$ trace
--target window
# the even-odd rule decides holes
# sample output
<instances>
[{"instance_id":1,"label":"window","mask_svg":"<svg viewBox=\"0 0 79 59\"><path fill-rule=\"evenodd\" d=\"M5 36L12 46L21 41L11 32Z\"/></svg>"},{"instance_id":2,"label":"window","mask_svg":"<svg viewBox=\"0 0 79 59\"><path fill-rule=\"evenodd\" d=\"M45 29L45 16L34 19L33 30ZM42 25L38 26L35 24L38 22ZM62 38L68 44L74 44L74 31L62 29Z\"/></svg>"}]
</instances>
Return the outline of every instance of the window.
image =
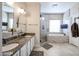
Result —
<instances>
[{"instance_id":1,"label":"window","mask_svg":"<svg viewBox=\"0 0 79 59\"><path fill-rule=\"evenodd\" d=\"M7 17L7 13L5 12L2 13L2 22L3 24L3 22L8 23ZM2 24L2 29L3 31L7 30L7 26L5 26Z\"/></svg>"},{"instance_id":2,"label":"window","mask_svg":"<svg viewBox=\"0 0 79 59\"><path fill-rule=\"evenodd\" d=\"M60 32L60 30L61 20L49 20L49 32Z\"/></svg>"},{"instance_id":3,"label":"window","mask_svg":"<svg viewBox=\"0 0 79 59\"><path fill-rule=\"evenodd\" d=\"M13 20L14 19L10 18L8 23L9 25L10 30L12 27L13 29Z\"/></svg>"},{"instance_id":4,"label":"window","mask_svg":"<svg viewBox=\"0 0 79 59\"><path fill-rule=\"evenodd\" d=\"M11 13L3 12L2 16L3 14L2 24L3 22L2 26L2 30L5 31L9 29L13 28L13 13ZM3 26L3 24L4 24L4 25ZM8 25L5 25L6 24Z\"/></svg>"}]
</instances>

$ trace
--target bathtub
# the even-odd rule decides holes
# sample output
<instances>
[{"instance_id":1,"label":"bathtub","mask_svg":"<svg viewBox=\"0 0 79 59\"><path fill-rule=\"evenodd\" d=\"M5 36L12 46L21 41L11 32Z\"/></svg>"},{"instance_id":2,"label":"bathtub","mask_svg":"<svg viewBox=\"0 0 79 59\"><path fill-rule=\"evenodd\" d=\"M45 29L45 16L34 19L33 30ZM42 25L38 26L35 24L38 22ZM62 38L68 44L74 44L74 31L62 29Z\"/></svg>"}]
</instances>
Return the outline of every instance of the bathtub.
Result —
<instances>
[{"instance_id":1,"label":"bathtub","mask_svg":"<svg viewBox=\"0 0 79 59\"><path fill-rule=\"evenodd\" d=\"M69 41L69 37L65 35L62 33L51 33L53 34L48 34L47 37L47 41L53 43L68 43Z\"/></svg>"},{"instance_id":2,"label":"bathtub","mask_svg":"<svg viewBox=\"0 0 79 59\"><path fill-rule=\"evenodd\" d=\"M48 36L66 36L64 34L60 33L51 33L53 34L48 34Z\"/></svg>"}]
</instances>

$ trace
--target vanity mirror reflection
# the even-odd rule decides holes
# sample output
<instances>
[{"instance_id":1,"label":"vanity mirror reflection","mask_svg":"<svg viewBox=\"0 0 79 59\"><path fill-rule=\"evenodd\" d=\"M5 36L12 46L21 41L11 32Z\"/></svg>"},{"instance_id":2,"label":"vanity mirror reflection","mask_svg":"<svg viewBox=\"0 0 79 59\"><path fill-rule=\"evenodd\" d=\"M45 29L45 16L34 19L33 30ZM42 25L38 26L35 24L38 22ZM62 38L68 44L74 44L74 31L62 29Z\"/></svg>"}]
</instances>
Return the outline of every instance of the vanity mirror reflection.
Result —
<instances>
[{"instance_id":1,"label":"vanity mirror reflection","mask_svg":"<svg viewBox=\"0 0 79 59\"><path fill-rule=\"evenodd\" d=\"M3 17L2 22L2 33L3 43L5 43L6 39L10 39L9 38L12 40L14 38L18 37L20 35L25 33L26 29L26 25L25 20L23 23L22 21L27 19L25 18L24 20L24 16L26 13L24 9L20 7L14 6L18 4L14 3L11 5L11 3L4 2L2 8L3 6L2 10L3 14L2 12L2 19Z\"/></svg>"},{"instance_id":2,"label":"vanity mirror reflection","mask_svg":"<svg viewBox=\"0 0 79 59\"><path fill-rule=\"evenodd\" d=\"M2 11L3 9L2 18L3 16L2 23L2 30L4 31L8 31L8 30L13 28L13 16L14 18L13 13L13 9L10 5L5 2L4 1L3 6Z\"/></svg>"},{"instance_id":3,"label":"vanity mirror reflection","mask_svg":"<svg viewBox=\"0 0 79 59\"><path fill-rule=\"evenodd\" d=\"M8 38L12 36L13 34L13 30L15 32L16 31L14 27L14 8L7 3L5 2L3 2L2 9L2 39L7 39ZM3 41L4 41L5 40L3 40Z\"/></svg>"}]
</instances>

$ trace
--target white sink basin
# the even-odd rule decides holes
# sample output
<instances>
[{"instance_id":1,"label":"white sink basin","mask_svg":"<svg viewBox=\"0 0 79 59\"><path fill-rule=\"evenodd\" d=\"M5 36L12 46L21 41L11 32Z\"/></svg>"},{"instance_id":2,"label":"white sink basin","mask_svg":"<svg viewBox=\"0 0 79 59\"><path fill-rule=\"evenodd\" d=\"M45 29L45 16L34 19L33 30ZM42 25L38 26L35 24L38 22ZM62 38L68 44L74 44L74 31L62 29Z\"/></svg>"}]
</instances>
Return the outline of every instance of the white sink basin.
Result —
<instances>
[{"instance_id":1,"label":"white sink basin","mask_svg":"<svg viewBox=\"0 0 79 59\"><path fill-rule=\"evenodd\" d=\"M27 35L24 37L33 37L31 35Z\"/></svg>"},{"instance_id":2,"label":"white sink basin","mask_svg":"<svg viewBox=\"0 0 79 59\"><path fill-rule=\"evenodd\" d=\"M17 43L13 43L2 47L2 52L5 52L15 48L20 44Z\"/></svg>"}]
</instances>

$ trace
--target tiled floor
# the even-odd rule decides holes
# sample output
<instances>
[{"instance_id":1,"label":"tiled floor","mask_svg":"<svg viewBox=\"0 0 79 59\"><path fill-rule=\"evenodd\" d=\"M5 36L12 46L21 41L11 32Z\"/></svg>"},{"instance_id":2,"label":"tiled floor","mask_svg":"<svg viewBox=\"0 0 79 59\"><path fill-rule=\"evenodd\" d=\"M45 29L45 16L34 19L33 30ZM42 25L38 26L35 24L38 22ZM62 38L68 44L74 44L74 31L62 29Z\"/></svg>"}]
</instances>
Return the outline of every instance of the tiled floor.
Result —
<instances>
[{"instance_id":1,"label":"tiled floor","mask_svg":"<svg viewBox=\"0 0 79 59\"><path fill-rule=\"evenodd\" d=\"M48 50L44 49L43 47L35 48L34 51L44 51L44 55L47 56L79 56L79 48L73 45L66 43L48 43L54 46Z\"/></svg>"}]
</instances>

